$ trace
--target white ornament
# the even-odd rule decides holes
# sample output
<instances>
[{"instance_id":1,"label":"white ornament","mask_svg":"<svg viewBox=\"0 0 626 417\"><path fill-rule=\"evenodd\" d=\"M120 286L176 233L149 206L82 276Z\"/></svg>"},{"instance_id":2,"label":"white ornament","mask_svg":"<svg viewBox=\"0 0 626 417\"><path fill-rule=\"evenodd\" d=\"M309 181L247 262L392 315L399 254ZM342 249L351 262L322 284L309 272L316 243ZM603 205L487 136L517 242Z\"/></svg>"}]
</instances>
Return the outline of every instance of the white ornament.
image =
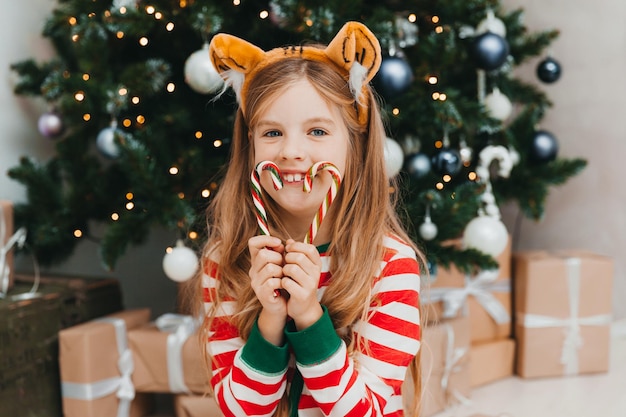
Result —
<instances>
[{"instance_id":1,"label":"white ornament","mask_svg":"<svg viewBox=\"0 0 626 417\"><path fill-rule=\"evenodd\" d=\"M505 226L500 219L487 215L483 215L472 219L467 225L463 234L463 246L466 248L473 248L495 257L501 254L504 250L508 242L508 232Z\"/></svg>"},{"instance_id":2,"label":"white ornament","mask_svg":"<svg viewBox=\"0 0 626 417\"><path fill-rule=\"evenodd\" d=\"M476 171L480 181L486 183L485 191L481 197L481 202L485 205L478 210L478 216L467 224L463 234L462 243L464 248L473 248L495 257L504 251L508 242L508 231L500 219L501 215L492 192L489 169L492 162L497 159L499 163L498 174L502 177L508 177L513 165L509 152L504 146L490 146L484 148L479 155L479 160Z\"/></svg>"},{"instance_id":3,"label":"white ornament","mask_svg":"<svg viewBox=\"0 0 626 417\"><path fill-rule=\"evenodd\" d=\"M420 224L419 230L420 236L425 240L429 241L435 238L438 233L438 229L435 223L433 223L430 217L426 217L424 223Z\"/></svg>"},{"instance_id":4,"label":"white ornament","mask_svg":"<svg viewBox=\"0 0 626 417\"><path fill-rule=\"evenodd\" d=\"M112 9L117 10L121 9L122 8L135 8L136 6L136 1L138 0L113 0L112 7Z\"/></svg>"},{"instance_id":5,"label":"white ornament","mask_svg":"<svg viewBox=\"0 0 626 417\"><path fill-rule=\"evenodd\" d=\"M487 17L481 21L478 25L476 29L476 35L478 35L489 31L500 36L504 38L506 37L506 27L502 21L496 17L492 10L487 10Z\"/></svg>"},{"instance_id":6,"label":"white ornament","mask_svg":"<svg viewBox=\"0 0 626 417\"><path fill-rule=\"evenodd\" d=\"M224 83L223 79L214 67L211 61L209 53L209 44L205 43L201 49L191 54L185 62L184 70L185 80L188 85L196 92L204 94L214 93L220 90Z\"/></svg>"},{"instance_id":7,"label":"white ornament","mask_svg":"<svg viewBox=\"0 0 626 417\"><path fill-rule=\"evenodd\" d=\"M121 133L117 128L117 121L112 121L109 127L105 128L101 131L99 133L97 137L96 142L97 147L102 154L107 157L113 159L117 158L120 154L120 150L118 145L115 141L116 135Z\"/></svg>"},{"instance_id":8,"label":"white ornament","mask_svg":"<svg viewBox=\"0 0 626 417\"><path fill-rule=\"evenodd\" d=\"M504 121L509 118L512 113L513 107L512 103L506 95L502 94L498 88L494 88L493 92L487 95L484 99L484 104L490 116L501 121Z\"/></svg>"},{"instance_id":9,"label":"white ornament","mask_svg":"<svg viewBox=\"0 0 626 417\"><path fill-rule=\"evenodd\" d=\"M199 263L196 253L191 249L185 246L182 240L178 240L175 247L164 256L162 264L165 274L172 280L178 282L183 282L192 278L198 269Z\"/></svg>"},{"instance_id":10,"label":"white ornament","mask_svg":"<svg viewBox=\"0 0 626 417\"><path fill-rule=\"evenodd\" d=\"M398 174L402 167L404 162L404 155L402 147L398 143L398 142L390 138L386 138L384 149L384 154L386 169L386 171L388 178L391 178Z\"/></svg>"}]
</instances>

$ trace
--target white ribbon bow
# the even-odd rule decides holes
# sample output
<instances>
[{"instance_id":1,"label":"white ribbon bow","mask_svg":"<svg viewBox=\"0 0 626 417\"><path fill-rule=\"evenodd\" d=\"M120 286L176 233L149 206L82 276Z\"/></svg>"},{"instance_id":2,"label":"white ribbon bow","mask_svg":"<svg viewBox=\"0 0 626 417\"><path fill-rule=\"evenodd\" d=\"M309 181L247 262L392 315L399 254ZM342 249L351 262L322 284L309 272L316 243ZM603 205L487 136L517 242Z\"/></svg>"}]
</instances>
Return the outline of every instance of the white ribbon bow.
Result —
<instances>
[{"instance_id":1,"label":"white ribbon bow","mask_svg":"<svg viewBox=\"0 0 626 417\"><path fill-rule=\"evenodd\" d=\"M611 321L611 315L609 314L584 317L579 317L580 291L580 266L581 260L578 258L568 258L565 260L567 267L567 278L569 302L569 318L561 318L532 314L517 313L517 320L523 327L530 328L564 327L564 339L562 348L560 361L564 366L564 375L576 375L579 371L579 364L578 351L582 346L584 342L580 331L581 326L600 326L609 325Z\"/></svg>"},{"instance_id":2,"label":"white ribbon bow","mask_svg":"<svg viewBox=\"0 0 626 417\"><path fill-rule=\"evenodd\" d=\"M449 383L450 377L461 370L463 366L460 362L468 352L468 347L455 347L455 334L451 325L445 323L445 329L447 334L446 341L446 347L444 369L441 381L441 387L443 392L446 397L450 395L463 404L467 404L471 401L457 390L450 390Z\"/></svg>"},{"instance_id":3,"label":"white ribbon bow","mask_svg":"<svg viewBox=\"0 0 626 417\"><path fill-rule=\"evenodd\" d=\"M27 235L27 230L23 227L18 229L12 236L7 239L7 230L6 221L4 213L4 210L0 204L0 298L4 298L8 292L9 280L11 272L10 266L8 265L7 258L9 251L16 245L20 248L24 247Z\"/></svg>"},{"instance_id":4,"label":"white ribbon bow","mask_svg":"<svg viewBox=\"0 0 626 417\"><path fill-rule=\"evenodd\" d=\"M442 301L444 308L443 313L443 318L451 318L456 317L459 311L465 304L468 297L473 296L476 300L498 324L502 324L510 322L511 318L509 313L498 299L493 294L493 292L511 292L511 283L510 279L504 280L496 280L498 275L498 270L487 270L481 272L473 278L466 274L464 287L454 287L434 288L430 289L429 300L422 300L426 304Z\"/></svg>"},{"instance_id":5,"label":"white ribbon bow","mask_svg":"<svg viewBox=\"0 0 626 417\"><path fill-rule=\"evenodd\" d=\"M191 393L185 383L182 361L182 350L184 345L187 340L197 329L197 323L191 316L178 314L166 313L157 318L156 325L160 331L170 333L167 338L167 363L169 387L172 393Z\"/></svg>"},{"instance_id":6,"label":"white ribbon bow","mask_svg":"<svg viewBox=\"0 0 626 417\"><path fill-rule=\"evenodd\" d=\"M66 398L84 400L88 401L104 397L115 393L119 401L117 413L117 417L129 417L131 401L135 398L135 389L131 378L134 368L134 364L131 351L128 347L126 332L126 325L124 320L119 318L104 317L92 321L109 323L114 326L119 357L117 365L121 375L118 377L109 378L91 383L80 383L62 382L62 396Z\"/></svg>"}]
</instances>

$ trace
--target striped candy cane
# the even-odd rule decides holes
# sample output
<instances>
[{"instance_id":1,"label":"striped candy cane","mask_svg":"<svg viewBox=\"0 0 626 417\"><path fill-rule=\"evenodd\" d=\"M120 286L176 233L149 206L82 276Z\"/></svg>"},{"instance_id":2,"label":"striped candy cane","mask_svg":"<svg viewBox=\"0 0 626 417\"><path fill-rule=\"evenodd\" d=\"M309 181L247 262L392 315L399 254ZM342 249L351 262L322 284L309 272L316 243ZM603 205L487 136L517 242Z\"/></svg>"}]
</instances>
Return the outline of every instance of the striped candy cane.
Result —
<instances>
[{"instance_id":1,"label":"striped candy cane","mask_svg":"<svg viewBox=\"0 0 626 417\"><path fill-rule=\"evenodd\" d=\"M279 168L276 164L270 161L262 161L257 164L251 175L251 192L253 201L256 211L256 216L261 234L266 235L270 235L269 230L267 215L261 195L260 177L263 171L266 170L270 173L274 188L277 190L283 189L283 184Z\"/></svg>"},{"instance_id":2,"label":"striped candy cane","mask_svg":"<svg viewBox=\"0 0 626 417\"><path fill-rule=\"evenodd\" d=\"M321 171L325 170L329 172L333 181L328 191L324 200L317 211L313 220L305 237L305 242L312 244L324 218L333 201L336 196L341 183L341 174L336 166L329 162L322 161L316 163L307 171L303 186L303 191L307 192L311 192L313 184L313 178Z\"/></svg>"}]
</instances>

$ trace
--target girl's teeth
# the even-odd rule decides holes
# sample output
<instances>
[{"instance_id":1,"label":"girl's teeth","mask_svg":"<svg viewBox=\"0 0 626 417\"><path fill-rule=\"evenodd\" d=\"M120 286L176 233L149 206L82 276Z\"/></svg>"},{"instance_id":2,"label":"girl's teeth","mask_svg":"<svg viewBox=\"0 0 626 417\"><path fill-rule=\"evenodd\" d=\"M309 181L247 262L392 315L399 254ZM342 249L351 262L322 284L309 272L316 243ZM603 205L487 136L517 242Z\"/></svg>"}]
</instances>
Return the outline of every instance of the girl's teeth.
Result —
<instances>
[{"instance_id":1,"label":"girl's teeth","mask_svg":"<svg viewBox=\"0 0 626 417\"><path fill-rule=\"evenodd\" d=\"M285 177L286 182L296 182L301 181L302 177L303 176L299 173L295 173L297 174L286 174Z\"/></svg>"}]
</instances>

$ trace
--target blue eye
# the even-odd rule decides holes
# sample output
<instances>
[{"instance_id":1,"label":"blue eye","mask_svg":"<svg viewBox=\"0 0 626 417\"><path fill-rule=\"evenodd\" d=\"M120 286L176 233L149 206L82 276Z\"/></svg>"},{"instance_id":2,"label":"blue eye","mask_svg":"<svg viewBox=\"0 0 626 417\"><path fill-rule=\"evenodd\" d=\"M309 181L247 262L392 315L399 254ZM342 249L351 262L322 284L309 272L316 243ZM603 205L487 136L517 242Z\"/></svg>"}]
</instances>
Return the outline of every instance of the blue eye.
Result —
<instances>
[{"instance_id":1,"label":"blue eye","mask_svg":"<svg viewBox=\"0 0 626 417\"><path fill-rule=\"evenodd\" d=\"M271 137L277 137L281 135L281 132L277 130L272 130L267 132L262 136Z\"/></svg>"},{"instance_id":2,"label":"blue eye","mask_svg":"<svg viewBox=\"0 0 626 417\"><path fill-rule=\"evenodd\" d=\"M314 129L312 130L311 130L310 134L314 136L323 136L327 134L323 129Z\"/></svg>"}]
</instances>

